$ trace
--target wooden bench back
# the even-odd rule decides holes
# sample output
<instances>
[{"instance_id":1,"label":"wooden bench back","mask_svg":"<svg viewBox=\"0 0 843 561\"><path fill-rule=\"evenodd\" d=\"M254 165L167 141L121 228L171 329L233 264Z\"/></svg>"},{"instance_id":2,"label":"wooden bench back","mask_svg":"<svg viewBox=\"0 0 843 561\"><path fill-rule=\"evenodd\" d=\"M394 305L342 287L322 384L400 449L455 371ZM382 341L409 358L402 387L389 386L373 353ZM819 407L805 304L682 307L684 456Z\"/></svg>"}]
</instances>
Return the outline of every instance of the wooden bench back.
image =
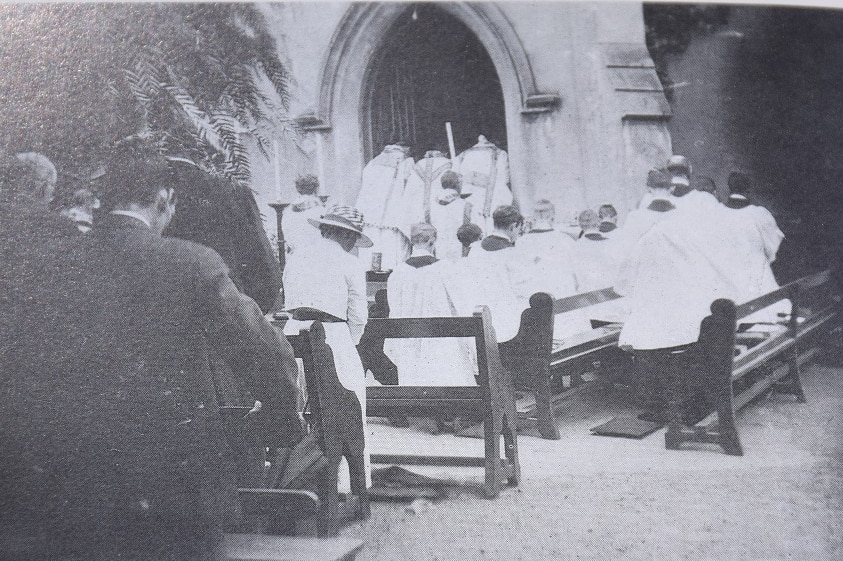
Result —
<instances>
[{"instance_id":1,"label":"wooden bench back","mask_svg":"<svg viewBox=\"0 0 843 561\"><path fill-rule=\"evenodd\" d=\"M490 378L489 373L490 369L498 369L502 370L498 348L489 310L486 306L478 306L471 317L390 318L371 318L367 323L364 336L371 341L381 343L386 339L447 338L462 338L469 337L474 339L477 353L478 367L478 378L481 386L488 386ZM502 373L496 371L491 380L501 379Z\"/></svg>"}]
</instances>

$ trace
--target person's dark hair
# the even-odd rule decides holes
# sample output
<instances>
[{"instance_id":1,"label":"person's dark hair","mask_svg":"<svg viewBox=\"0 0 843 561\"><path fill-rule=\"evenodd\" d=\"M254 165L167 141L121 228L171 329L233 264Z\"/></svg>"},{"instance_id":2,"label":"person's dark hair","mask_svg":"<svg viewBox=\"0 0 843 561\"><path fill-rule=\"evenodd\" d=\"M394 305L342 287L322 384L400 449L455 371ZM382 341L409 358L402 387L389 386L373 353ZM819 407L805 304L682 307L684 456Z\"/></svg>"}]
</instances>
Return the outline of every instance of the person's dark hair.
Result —
<instances>
[{"instance_id":1,"label":"person's dark hair","mask_svg":"<svg viewBox=\"0 0 843 561\"><path fill-rule=\"evenodd\" d=\"M452 189L460 193L462 188L462 179L461 175L451 170L447 170L442 174L441 181L441 185L443 189Z\"/></svg>"},{"instance_id":2,"label":"person's dark hair","mask_svg":"<svg viewBox=\"0 0 843 561\"><path fill-rule=\"evenodd\" d=\"M598 215L600 219L610 218L616 218L618 214L614 206L610 204L604 204L599 207L598 211Z\"/></svg>"},{"instance_id":3,"label":"person's dark hair","mask_svg":"<svg viewBox=\"0 0 843 561\"><path fill-rule=\"evenodd\" d=\"M307 174L296 179L295 186L297 192L303 195L313 195L319 190L319 181L317 177L311 174Z\"/></svg>"},{"instance_id":4,"label":"person's dark hair","mask_svg":"<svg viewBox=\"0 0 843 561\"><path fill-rule=\"evenodd\" d=\"M716 194L716 185L714 181L711 177L705 176L696 176L692 181L692 185L693 189L698 191Z\"/></svg>"},{"instance_id":5,"label":"person's dark hair","mask_svg":"<svg viewBox=\"0 0 843 561\"><path fill-rule=\"evenodd\" d=\"M481 227L473 223L468 223L460 226L457 231L457 237L463 246L467 246L481 239L482 233Z\"/></svg>"},{"instance_id":6,"label":"person's dark hair","mask_svg":"<svg viewBox=\"0 0 843 561\"><path fill-rule=\"evenodd\" d=\"M729 176L727 182L729 189L732 194L739 194L744 195L748 194L751 188L751 182L748 176L740 172L732 171Z\"/></svg>"},{"instance_id":7,"label":"person's dark hair","mask_svg":"<svg viewBox=\"0 0 843 561\"><path fill-rule=\"evenodd\" d=\"M512 205L505 205L499 207L494 211L492 216L493 220L493 224L496 229L505 229L516 224L516 226L523 224L523 217L519 211Z\"/></svg>"},{"instance_id":8,"label":"person's dark hair","mask_svg":"<svg viewBox=\"0 0 843 561\"><path fill-rule=\"evenodd\" d=\"M108 158L106 168L105 185L101 197L104 209L109 210L134 203L144 207L154 203L161 188L176 188L166 159L152 147L141 141L131 141L122 143L112 150Z\"/></svg>"}]
</instances>

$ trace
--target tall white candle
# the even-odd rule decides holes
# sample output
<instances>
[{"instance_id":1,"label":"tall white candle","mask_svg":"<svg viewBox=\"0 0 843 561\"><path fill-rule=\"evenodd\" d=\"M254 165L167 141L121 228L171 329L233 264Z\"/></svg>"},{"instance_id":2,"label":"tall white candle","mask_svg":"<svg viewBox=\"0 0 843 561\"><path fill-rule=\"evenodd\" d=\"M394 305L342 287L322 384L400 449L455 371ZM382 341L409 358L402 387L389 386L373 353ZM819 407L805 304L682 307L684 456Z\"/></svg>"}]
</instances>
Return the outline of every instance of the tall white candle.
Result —
<instances>
[{"instance_id":1,"label":"tall white candle","mask_svg":"<svg viewBox=\"0 0 843 561\"><path fill-rule=\"evenodd\" d=\"M273 137L273 162L277 201L281 203L282 195L281 175L280 162L280 146L277 137Z\"/></svg>"}]
</instances>

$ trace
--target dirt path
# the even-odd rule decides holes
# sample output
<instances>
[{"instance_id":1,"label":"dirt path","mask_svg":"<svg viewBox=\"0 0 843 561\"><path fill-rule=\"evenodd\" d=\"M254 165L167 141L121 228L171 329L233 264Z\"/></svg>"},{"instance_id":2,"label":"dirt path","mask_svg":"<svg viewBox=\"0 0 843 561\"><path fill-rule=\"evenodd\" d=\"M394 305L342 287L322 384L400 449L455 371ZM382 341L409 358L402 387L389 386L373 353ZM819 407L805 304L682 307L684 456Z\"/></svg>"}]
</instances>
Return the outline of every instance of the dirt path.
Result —
<instances>
[{"instance_id":1,"label":"dirt path","mask_svg":"<svg viewBox=\"0 0 843 561\"><path fill-rule=\"evenodd\" d=\"M342 534L367 541L359 560L593 559L644 560L843 560L843 421L843 370L816 366L807 368L803 378L808 404L799 404L785 396L774 396L741 412L739 426L746 456L728 457L716 448L702 446L677 452L664 450L662 429L641 441L591 436L588 428L629 409L622 394L596 387L577 396L557 415L562 440L547 441L528 436L519 439L523 481L518 489L507 489L494 501L482 499L470 487L481 482L481 470L428 469L425 474L469 482L469 486L453 488L450 496L418 514L407 511L405 504L374 503L371 520L347 527ZM373 450L402 445L481 450L482 441L445 435L433 437L419 431L372 425Z\"/></svg>"}]
</instances>

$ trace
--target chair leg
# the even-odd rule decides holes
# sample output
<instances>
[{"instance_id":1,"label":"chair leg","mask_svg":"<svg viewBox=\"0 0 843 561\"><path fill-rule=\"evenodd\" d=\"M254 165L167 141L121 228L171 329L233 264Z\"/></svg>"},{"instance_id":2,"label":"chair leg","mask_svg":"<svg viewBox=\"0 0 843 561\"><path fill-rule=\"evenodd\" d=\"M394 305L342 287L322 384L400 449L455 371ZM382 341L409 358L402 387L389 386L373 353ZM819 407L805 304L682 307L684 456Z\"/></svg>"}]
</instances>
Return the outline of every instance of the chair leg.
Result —
<instances>
[{"instance_id":1,"label":"chair leg","mask_svg":"<svg viewBox=\"0 0 843 561\"><path fill-rule=\"evenodd\" d=\"M366 486L365 467L364 456L361 454L349 454L346 456L349 467L350 477L350 485L351 493L357 496L359 505L356 515L358 519L367 519L370 515L370 506L367 487Z\"/></svg>"},{"instance_id":2,"label":"chair leg","mask_svg":"<svg viewBox=\"0 0 843 561\"><path fill-rule=\"evenodd\" d=\"M485 457L485 478L484 493L487 498L492 499L498 496L500 488L501 469L500 448L500 423L499 418L487 419L484 423Z\"/></svg>"},{"instance_id":3,"label":"chair leg","mask_svg":"<svg viewBox=\"0 0 843 561\"><path fill-rule=\"evenodd\" d=\"M338 524L337 520L339 507L338 492L338 478L339 460L333 460L320 478L320 491L321 497L319 509L319 536L332 536L336 534L338 530Z\"/></svg>"}]
</instances>

